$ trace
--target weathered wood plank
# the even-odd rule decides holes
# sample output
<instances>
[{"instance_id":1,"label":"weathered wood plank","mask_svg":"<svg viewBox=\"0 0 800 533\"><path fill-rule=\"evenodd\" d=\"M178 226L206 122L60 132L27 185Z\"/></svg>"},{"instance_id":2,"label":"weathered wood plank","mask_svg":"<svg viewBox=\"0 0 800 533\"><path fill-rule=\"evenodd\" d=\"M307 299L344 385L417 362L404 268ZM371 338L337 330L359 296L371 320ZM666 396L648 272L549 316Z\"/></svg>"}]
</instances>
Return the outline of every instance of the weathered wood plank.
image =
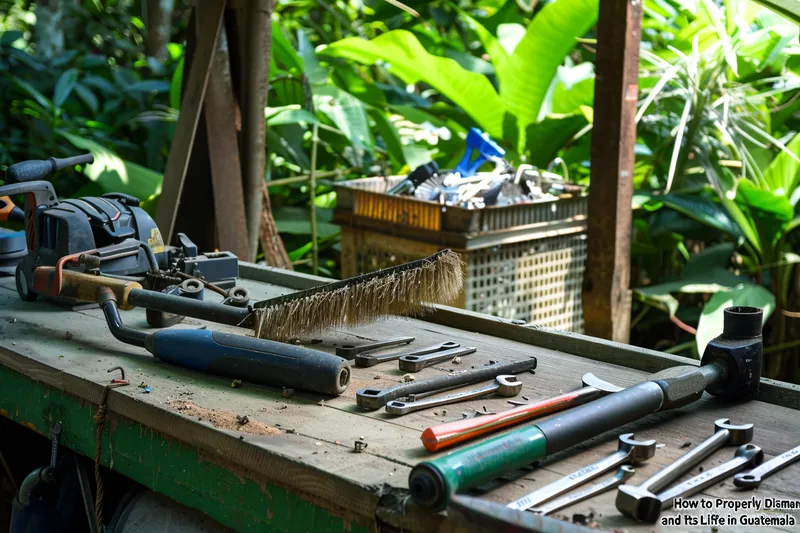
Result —
<instances>
[{"instance_id":1,"label":"weathered wood plank","mask_svg":"<svg viewBox=\"0 0 800 533\"><path fill-rule=\"evenodd\" d=\"M166 165L161 195L156 214L157 224L161 231L165 242L171 241L190 156L207 87L211 66L215 53L226 4L225 0L209 0L196 5L197 26L196 31L198 36L196 50L186 79L186 86L181 105L181 109Z\"/></svg>"},{"instance_id":2,"label":"weathered wood plank","mask_svg":"<svg viewBox=\"0 0 800 533\"><path fill-rule=\"evenodd\" d=\"M583 296L584 327L587 334L615 341L627 342L630 334L630 255L632 224L631 202L633 191L634 147L636 140L636 113L642 8L641 0L601 0L597 26L598 45L596 63L595 102L604 102L595 111L591 151L592 184L588 209L588 243Z\"/></svg>"}]
</instances>

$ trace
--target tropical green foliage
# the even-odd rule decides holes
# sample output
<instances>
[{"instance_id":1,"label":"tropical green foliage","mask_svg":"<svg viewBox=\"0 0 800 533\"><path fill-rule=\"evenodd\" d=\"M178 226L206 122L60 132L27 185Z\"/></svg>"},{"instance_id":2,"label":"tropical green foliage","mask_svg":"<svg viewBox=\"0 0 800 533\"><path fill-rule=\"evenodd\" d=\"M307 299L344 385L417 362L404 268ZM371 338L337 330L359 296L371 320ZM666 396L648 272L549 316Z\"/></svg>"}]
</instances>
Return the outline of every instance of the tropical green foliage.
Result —
<instances>
[{"instance_id":1,"label":"tropical green foliage","mask_svg":"<svg viewBox=\"0 0 800 533\"><path fill-rule=\"evenodd\" d=\"M265 117L268 127L268 180L310 174L314 148L321 177L311 206L307 181L270 188L277 223L293 261L303 269L311 257L311 208L317 215L323 274L338 275L338 228L330 223L335 200L330 181L354 177L402 173L433 158L444 168L452 168L461 158L466 131L477 125L502 143L511 162L545 166L558 156L567 163L570 175L588 183L593 112L596 0L557 0L535 3L494 0L407 0L404 10L383 0L277 1L273 26L269 97ZM635 172L633 271L635 301L632 339L639 344L696 356L721 328L722 309L731 303L759 305L766 309L770 375L800 380L800 371L788 364L798 327L781 312L800 309L797 204L800 197L800 52L795 1L759 0L771 10L747 0L645 0ZM0 167L20 159L92 151L99 161L80 175L57 176L59 190L68 194L121 190L156 201L173 127L179 112L188 9L175 14L169 56L163 63L144 55L142 18L135 0L77 1L65 33L69 52L48 60L36 52L35 11L24 0L12 0L0 22Z\"/></svg>"}]
</instances>

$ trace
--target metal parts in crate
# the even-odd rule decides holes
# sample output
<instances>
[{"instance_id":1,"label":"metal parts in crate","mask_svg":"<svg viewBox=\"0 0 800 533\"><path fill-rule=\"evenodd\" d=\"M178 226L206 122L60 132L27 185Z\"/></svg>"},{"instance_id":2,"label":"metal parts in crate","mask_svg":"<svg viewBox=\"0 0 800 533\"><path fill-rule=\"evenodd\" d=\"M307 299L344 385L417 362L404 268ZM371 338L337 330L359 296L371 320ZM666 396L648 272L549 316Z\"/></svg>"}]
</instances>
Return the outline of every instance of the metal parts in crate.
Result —
<instances>
[{"instance_id":1,"label":"metal parts in crate","mask_svg":"<svg viewBox=\"0 0 800 533\"><path fill-rule=\"evenodd\" d=\"M384 192L404 181L402 177L388 178L366 178L336 184L338 202L334 221L342 226L342 274L346 277L363 274L424 257L446 247L458 251L465 264L466 278L462 296L452 304L470 310L574 332L583 330L582 303L582 285L587 246L586 238L588 198L581 194L566 195L550 200L483 209L470 209L417 200L411 196L388 195Z\"/></svg>"}]
</instances>

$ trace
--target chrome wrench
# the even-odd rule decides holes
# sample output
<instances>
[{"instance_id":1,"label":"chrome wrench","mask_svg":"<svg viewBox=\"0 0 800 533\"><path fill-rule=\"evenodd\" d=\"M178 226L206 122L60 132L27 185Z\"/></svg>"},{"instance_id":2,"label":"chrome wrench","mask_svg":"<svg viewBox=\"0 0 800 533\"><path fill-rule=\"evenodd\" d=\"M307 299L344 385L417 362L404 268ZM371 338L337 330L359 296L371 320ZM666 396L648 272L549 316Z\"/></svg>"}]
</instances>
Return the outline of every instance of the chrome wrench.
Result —
<instances>
[{"instance_id":1,"label":"chrome wrench","mask_svg":"<svg viewBox=\"0 0 800 533\"><path fill-rule=\"evenodd\" d=\"M666 487L715 451L726 445L740 445L748 443L753 439L754 424L732 425L728 418L715 420L715 433L696 447L637 486L628 484L620 485L616 498L616 507L623 514L643 522L654 522L660 513L660 501L657 493Z\"/></svg>"},{"instance_id":2,"label":"chrome wrench","mask_svg":"<svg viewBox=\"0 0 800 533\"><path fill-rule=\"evenodd\" d=\"M741 488L757 488L761 483L763 479L770 476L780 470L800 460L800 445L785 452L762 464L751 471L737 474L734 478L734 485Z\"/></svg>"},{"instance_id":3,"label":"chrome wrench","mask_svg":"<svg viewBox=\"0 0 800 533\"><path fill-rule=\"evenodd\" d=\"M427 367L445 361L451 360L455 357L468 355L477 351L476 347L461 347L436 353L432 353L427 355L405 355L399 358L399 370L407 372L418 372Z\"/></svg>"},{"instance_id":4,"label":"chrome wrench","mask_svg":"<svg viewBox=\"0 0 800 533\"><path fill-rule=\"evenodd\" d=\"M408 344L414 341L416 337L397 337L389 339L361 345L343 345L336 348L336 355L346 359L351 360L357 355L361 353L387 347Z\"/></svg>"},{"instance_id":5,"label":"chrome wrench","mask_svg":"<svg viewBox=\"0 0 800 533\"><path fill-rule=\"evenodd\" d=\"M476 389L464 392L449 395L410 402L395 400L391 401L386 404L386 412L395 415L402 415L428 408L442 405L446 405L463 401L489 396L493 394L508 397L517 395L521 391L523 384L513 375L498 375L495 379L495 383Z\"/></svg>"},{"instance_id":6,"label":"chrome wrench","mask_svg":"<svg viewBox=\"0 0 800 533\"><path fill-rule=\"evenodd\" d=\"M608 491L617 487L634 475L635 471L633 467L629 465L624 465L619 468L614 476L584 489L577 491L530 510L532 512L545 515L555 512Z\"/></svg>"},{"instance_id":7,"label":"chrome wrench","mask_svg":"<svg viewBox=\"0 0 800 533\"><path fill-rule=\"evenodd\" d=\"M407 352L396 352L384 354L357 354L354 361L357 367L370 367L383 362L396 360L404 356L414 356L425 355L437 352L458 348L460 344L450 341L437 344Z\"/></svg>"},{"instance_id":8,"label":"chrome wrench","mask_svg":"<svg viewBox=\"0 0 800 533\"><path fill-rule=\"evenodd\" d=\"M742 470L758 466L763 460L763 451L757 446L750 444L745 444L737 448L733 459L716 467L710 469L668 490L658 494L658 498L661 502L661 510L669 509L676 498L686 498L703 490Z\"/></svg>"},{"instance_id":9,"label":"chrome wrench","mask_svg":"<svg viewBox=\"0 0 800 533\"><path fill-rule=\"evenodd\" d=\"M642 462L654 456L656 448L656 440L636 441L632 433L627 433L619 436L618 449L613 453L598 461L580 469L525 496L511 503L507 507L519 510L526 510L532 508L568 492L574 488L584 484L610 470L625 463L631 463Z\"/></svg>"}]
</instances>

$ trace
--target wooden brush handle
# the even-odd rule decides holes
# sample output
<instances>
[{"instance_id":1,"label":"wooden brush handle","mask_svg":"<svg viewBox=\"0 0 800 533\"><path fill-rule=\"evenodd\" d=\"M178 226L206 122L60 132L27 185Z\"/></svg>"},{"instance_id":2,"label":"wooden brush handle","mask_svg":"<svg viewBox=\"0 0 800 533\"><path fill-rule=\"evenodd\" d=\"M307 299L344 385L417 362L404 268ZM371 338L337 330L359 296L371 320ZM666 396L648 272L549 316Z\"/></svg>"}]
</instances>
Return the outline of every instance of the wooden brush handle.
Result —
<instances>
[{"instance_id":1,"label":"wooden brush handle","mask_svg":"<svg viewBox=\"0 0 800 533\"><path fill-rule=\"evenodd\" d=\"M39 293L56 297L67 298L87 303L97 303L97 291L99 287L108 287L113 291L120 309L129 310L134 308L128 301L128 295L132 289L142 289L141 285L136 282L66 270L61 270L61 289L59 293L53 295L53 288L57 286L57 277L58 273L56 267L38 267L34 273L34 289Z\"/></svg>"},{"instance_id":2,"label":"wooden brush handle","mask_svg":"<svg viewBox=\"0 0 800 533\"><path fill-rule=\"evenodd\" d=\"M520 406L500 413L455 421L427 428L422 434L421 439L426 449L432 452L439 451L488 433L548 414L556 412L585 403L605 394L594 387L585 387L576 391L564 394L528 405Z\"/></svg>"}]
</instances>

